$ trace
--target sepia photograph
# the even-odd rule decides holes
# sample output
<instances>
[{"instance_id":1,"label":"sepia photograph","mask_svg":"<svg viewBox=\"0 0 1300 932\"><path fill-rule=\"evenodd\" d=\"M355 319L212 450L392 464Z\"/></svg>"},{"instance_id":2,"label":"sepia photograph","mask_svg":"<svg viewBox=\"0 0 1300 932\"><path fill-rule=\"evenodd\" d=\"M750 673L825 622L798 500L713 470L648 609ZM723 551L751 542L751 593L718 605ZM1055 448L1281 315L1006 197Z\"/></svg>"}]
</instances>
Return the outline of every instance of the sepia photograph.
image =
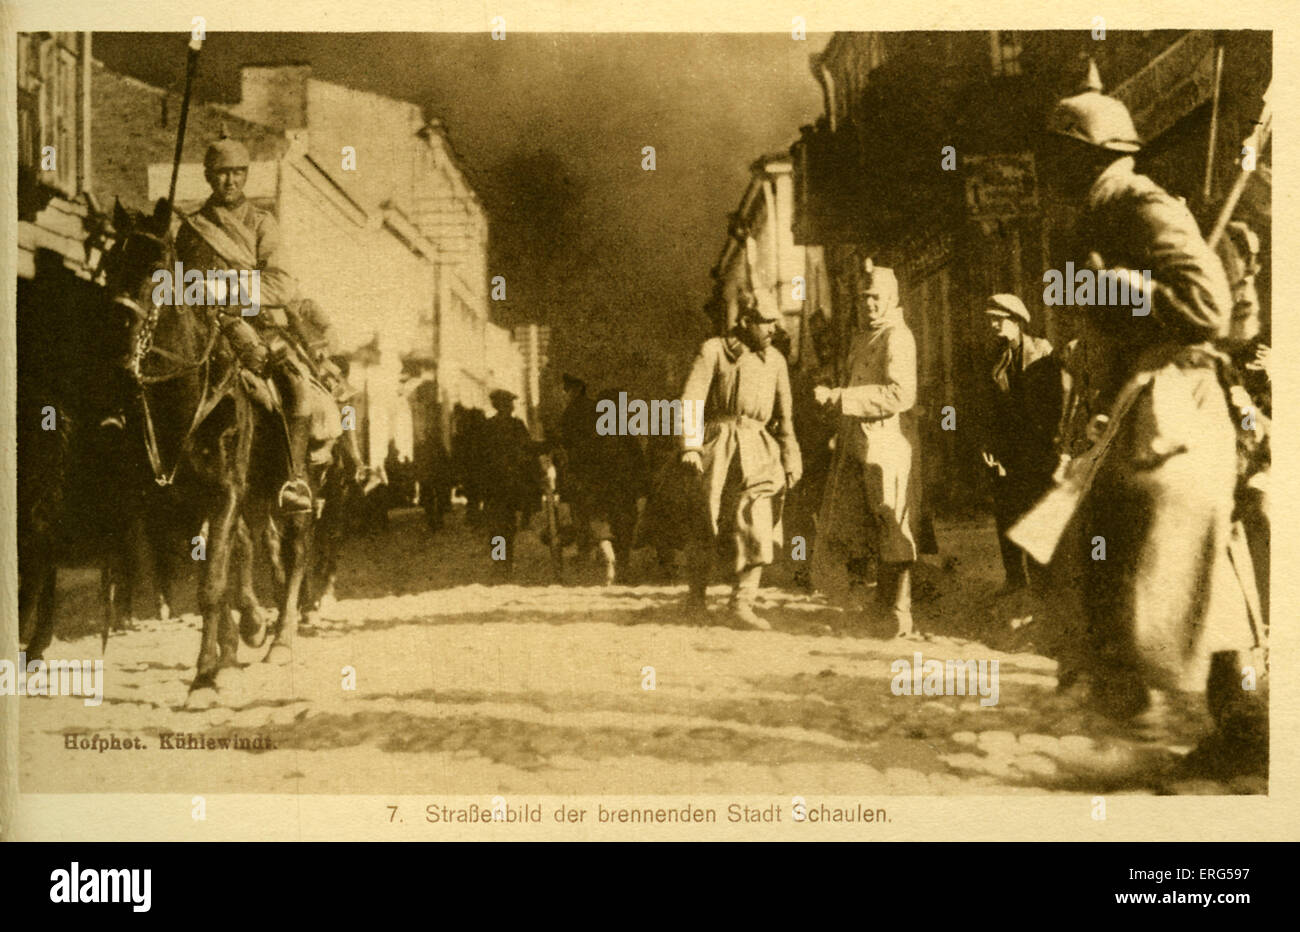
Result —
<instances>
[{"instance_id":1,"label":"sepia photograph","mask_svg":"<svg viewBox=\"0 0 1300 932\"><path fill-rule=\"evenodd\" d=\"M478 32L233 29L197 8L164 31L70 28L14 31L16 187L6 210L17 240L13 343L13 598L0 670L19 838L43 838L55 798L171 793L196 821L224 794L392 798L363 818L487 838L495 824L589 829L841 827L859 839L898 821L913 798L1039 797L1074 799L1082 835L1120 798L1269 796L1273 30L1136 27L1097 14L1068 28L916 29L835 29L796 8L755 31L540 31L486 10Z\"/></svg>"}]
</instances>

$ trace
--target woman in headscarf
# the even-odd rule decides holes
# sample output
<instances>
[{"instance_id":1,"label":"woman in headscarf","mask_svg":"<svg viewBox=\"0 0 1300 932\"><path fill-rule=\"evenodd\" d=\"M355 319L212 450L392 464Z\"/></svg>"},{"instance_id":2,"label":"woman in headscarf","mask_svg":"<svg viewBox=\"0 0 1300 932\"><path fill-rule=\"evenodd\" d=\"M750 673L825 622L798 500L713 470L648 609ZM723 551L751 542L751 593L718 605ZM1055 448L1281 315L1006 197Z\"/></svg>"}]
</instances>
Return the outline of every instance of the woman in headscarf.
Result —
<instances>
[{"instance_id":1,"label":"woman in headscarf","mask_svg":"<svg viewBox=\"0 0 1300 932\"><path fill-rule=\"evenodd\" d=\"M836 446L822 504L817 544L847 564L851 578L864 576L865 568L875 561L877 569L876 600L878 608L892 617L898 636L912 636L911 569L917 555L917 522L919 518L919 476L912 476L912 464L919 440L912 418L904 416L917 402L916 344L898 302L898 283L892 269L873 267L868 259L856 314L855 329L839 387L817 386L814 397L840 417Z\"/></svg>"}]
</instances>

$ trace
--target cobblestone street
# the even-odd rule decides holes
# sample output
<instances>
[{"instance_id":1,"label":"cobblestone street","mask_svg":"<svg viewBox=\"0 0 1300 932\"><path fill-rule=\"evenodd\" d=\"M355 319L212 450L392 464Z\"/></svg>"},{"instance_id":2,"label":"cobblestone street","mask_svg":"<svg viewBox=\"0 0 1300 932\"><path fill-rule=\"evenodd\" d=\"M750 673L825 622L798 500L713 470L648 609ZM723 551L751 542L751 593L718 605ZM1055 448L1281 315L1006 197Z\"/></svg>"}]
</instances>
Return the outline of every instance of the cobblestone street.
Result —
<instances>
[{"instance_id":1,"label":"cobblestone street","mask_svg":"<svg viewBox=\"0 0 1300 932\"><path fill-rule=\"evenodd\" d=\"M715 626L692 626L677 612L682 586L597 586L597 567L572 566L569 586L550 585L548 555L533 533L520 534L520 574L512 584L491 586L482 544L456 517L445 531L431 535L418 512L396 512L388 530L346 544L336 603L302 633L291 667L257 664L263 652L240 648L247 666L213 709L184 708L198 641L198 618L182 600L180 619L143 621L108 642L104 704L87 708L79 698L28 699L21 709L23 792L130 791L148 771L153 791L328 793L365 785L371 792L468 794L749 792L790 794L1211 793L1264 792L1262 780L1175 782L1168 769L1205 729L1195 702L1168 708L1164 726L1136 740L1055 692L1055 663L1033 652L1032 623L1014 632L988 611L995 582L991 530L980 524L940 527L947 569L931 566L916 617L927 640L903 642L857 634L852 614L792 588L764 587L758 606L773 632L736 631L722 624L725 588L710 590ZM925 659L998 661L997 704L981 705L979 696L894 696L891 663ZM63 604L84 627L65 622L48 657L99 657L92 573L73 570ZM203 752L167 747L169 734L270 740L275 749ZM65 736L76 733L141 739L143 750L100 752L65 749ZM356 669L356 690L342 689L344 667Z\"/></svg>"}]
</instances>

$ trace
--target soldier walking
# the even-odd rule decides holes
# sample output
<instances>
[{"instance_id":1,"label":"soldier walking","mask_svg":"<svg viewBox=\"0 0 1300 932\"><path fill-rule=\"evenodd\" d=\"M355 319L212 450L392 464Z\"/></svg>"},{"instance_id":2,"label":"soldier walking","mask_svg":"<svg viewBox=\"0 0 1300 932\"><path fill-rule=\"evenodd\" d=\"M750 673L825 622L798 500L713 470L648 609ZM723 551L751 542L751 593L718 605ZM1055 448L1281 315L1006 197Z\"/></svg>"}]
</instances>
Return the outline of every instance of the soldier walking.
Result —
<instances>
[{"instance_id":1,"label":"soldier walking","mask_svg":"<svg viewBox=\"0 0 1300 932\"><path fill-rule=\"evenodd\" d=\"M819 386L814 390L817 401L839 416L837 440L819 520L818 544L845 561L851 577L863 575L865 565L876 563L876 607L890 616L897 636L912 636L911 569L916 558L920 502L919 476L912 476L913 454L920 442L914 424L907 414L917 401L916 343L898 302L898 284L892 269L874 266L867 259L857 313L855 332L840 387Z\"/></svg>"},{"instance_id":2,"label":"soldier walking","mask_svg":"<svg viewBox=\"0 0 1300 932\"><path fill-rule=\"evenodd\" d=\"M687 560L690 573L688 607L697 614L706 610L706 590L719 536L726 535L733 550L734 585L729 608L737 625L768 631L770 624L752 609L764 566L770 564L780 536L780 514L785 490L797 484L803 467L793 425L791 392L786 359L771 345L777 319L764 317L752 295L742 296L739 322L729 334L704 341L694 361L682 393L683 407L703 405L703 437L684 434L681 459L699 478L698 496L693 504L695 519Z\"/></svg>"},{"instance_id":3,"label":"soldier walking","mask_svg":"<svg viewBox=\"0 0 1300 932\"><path fill-rule=\"evenodd\" d=\"M1077 211L1074 229L1075 259L1099 276L1123 276L1137 287L1138 272L1150 272L1149 313L1135 316L1128 307L1081 307L1080 348L1071 354L1076 410L1068 443L1074 452L1105 436L1100 462L1051 563L1064 614L1060 654L1062 686L1083 675L1102 709L1122 718L1140 714L1152 704L1152 690L1208 691L1209 707L1220 723L1213 755L1218 765L1255 768L1267 765L1263 663L1252 678L1242 667L1261 636L1250 627L1244 594L1228 555L1236 470L1235 428L1219 373L1225 360L1212 343L1227 334L1233 305L1221 263L1202 238L1190 210L1152 180L1135 172L1133 154L1141 145L1124 103L1102 94L1094 66L1086 88L1060 101L1050 113L1043 174L1058 200Z\"/></svg>"},{"instance_id":4,"label":"soldier walking","mask_svg":"<svg viewBox=\"0 0 1300 932\"><path fill-rule=\"evenodd\" d=\"M507 578L513 574L515 541L519 526L519 514L523 511L525 522L536 509L540 494L535 446L525 424L513 414L515 394L499 388L490 393L490 400L497 414L485 421L481 429L482 458L485 475L483 484L484 514L490 546L494 552L499 545L504 545L504 558L495 561L499 574Z\"/></svg>"},{"instance_id":5,"label":"soldier walking","mask_svg":"<svg viewBox=\"0 0 1300 932\"><path fill-rule=\"evenodd\" d=\"M1063 399L1061 367L1049 341L1025 332L1031 321L1029 312L1017 295L999 294L990 297L985 312L997 348L989 379L991 401L987 415L982 459L993 475L995 516L1005 579L1000 595L1026 589L1033 574L1037 589L1043 587L1039 565L1026 557L1024 551L1006 537L1006 531L1049 489L1057 461L1055 437L1061 418Z\"/></svg>"}]
</instances>

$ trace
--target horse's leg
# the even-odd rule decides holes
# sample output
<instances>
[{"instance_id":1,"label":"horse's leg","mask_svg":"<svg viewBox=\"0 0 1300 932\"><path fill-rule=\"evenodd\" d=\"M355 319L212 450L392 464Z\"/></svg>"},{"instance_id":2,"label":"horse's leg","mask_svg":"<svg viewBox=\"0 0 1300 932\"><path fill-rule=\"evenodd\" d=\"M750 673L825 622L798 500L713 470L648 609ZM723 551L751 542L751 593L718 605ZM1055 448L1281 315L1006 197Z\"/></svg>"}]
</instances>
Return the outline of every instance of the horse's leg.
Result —
<instances>
[{"instance_id":1,"label":"horse's leg","mask_svg":"<svg viewBox=\"0 0 1300 932\"><path fill-rule=\"evenodd\" d=\"M276 590L277 604L286 584L286 576L282 550L282 535L280 526L274 519L268 518L264 524L262 537L267 553L272 575L272 580Z\"/></svg>"},{"instance_id":2,"label":"horse's leg","mask_svg":"<svg viewBox=\"0 0 1300 932\"><path fill-rule=\"evenodd\" d=\"M336 603L336 583L338 572L338 556L341 545L341 528L335 527L330 535L324 540L323 555L323 570L322 575L323 583L318 604L321 609L327 610Z\"/></svg>"},{"instance_id":3,"label":"horse's leg","mask_svg":"<svg viewBox=\"0 0 1300 932\"><path fill-rule=\"evenodd\" d=\"M235 527L240 501L240 490L231 484L221 489L217 505L209 517L205 559L201 568L198 601L203 620L203 629L196 676L190 691L215 687L216 674L223 662L234 663L234 646L228 643L227 631L234 631L233 623L229 618L227 591L230 558Z\"/></svg>"},{"instance_id":4,"label":"horse's leg","mask_svg":"<svg viewBox=\"0 0 1300 932\"><path fill-rule=\"evenodd\" d=\"M177 567L179 563L174 529L164 516L165 506L161 501L145 503L144 534L141 563L148 562L152 567L156 591L155 595L156 617L164 621L169 620L174 602L173 584L178 574Z\"/></svg>"},{"instance_id":5,"label":"horse's leg","mask_svg":"<svg viewBox=\"0 0 1300 932\"><path fill-rule=\"evenodd\" d=\"M245 518L241 516L238 522L236 531L238 550L240 589L238 602L240 614L239 634L242 640L251 647L262 647L267 635L267 620L257 598L254 582L254 570L256 551L256 540Z\"/></svg>"},{"instance_id":6,"label":"horse's leg","mask_svg":"<svg viewBox=\"0 0 1300 932\"><path fill-rule=\"evenodd\" d=\"M285 556L285 573L286 583L281 597L280 614L273 644L265 659L269 662L281 665L291 662L300 616L300 597L304 579L309 566L313 525L312 514L288 517L284 523L285 546L282 551Z\"/></svg>"},{"instance_id":7,"label":"horse's leg","mask_svg":"<svg viewBox=\"0 0 1300 932\"><path fill-rule=\"evenodd\" d=\"M27 636L25 652L29 661L42 658L53 637L55 621L55 596L57 573L53 543L49 540L38 540L32 544L33 550L21 575L20 588L20 641L25 630Z\"/></svg>"},{"instance_id":8,"label":"horse's leg","mask_svg":"<svg viewBox=\"0 0 1300 932\"><path fill-rule=\"evenodd\" d=\"M102 642L106 645L110 632L120 629L118 605L120 594L118 565L121 559L113 553L106 553L100 567L100 596L103 615Z\"/></svg>"},{"instance_id":9,"label":"horse's leg","mask_svg":"<svg viewBox=\"0 0 1300 932\"><path fill-rule=\"evenodd\" d=\"M168 540L153 539L152 544L154 556L157 618L166 622L171 616L172 607L175 603L174 586L178 573L177 569L178 561L173 548L167 546Z\"/></svg>"}]
</instances>

